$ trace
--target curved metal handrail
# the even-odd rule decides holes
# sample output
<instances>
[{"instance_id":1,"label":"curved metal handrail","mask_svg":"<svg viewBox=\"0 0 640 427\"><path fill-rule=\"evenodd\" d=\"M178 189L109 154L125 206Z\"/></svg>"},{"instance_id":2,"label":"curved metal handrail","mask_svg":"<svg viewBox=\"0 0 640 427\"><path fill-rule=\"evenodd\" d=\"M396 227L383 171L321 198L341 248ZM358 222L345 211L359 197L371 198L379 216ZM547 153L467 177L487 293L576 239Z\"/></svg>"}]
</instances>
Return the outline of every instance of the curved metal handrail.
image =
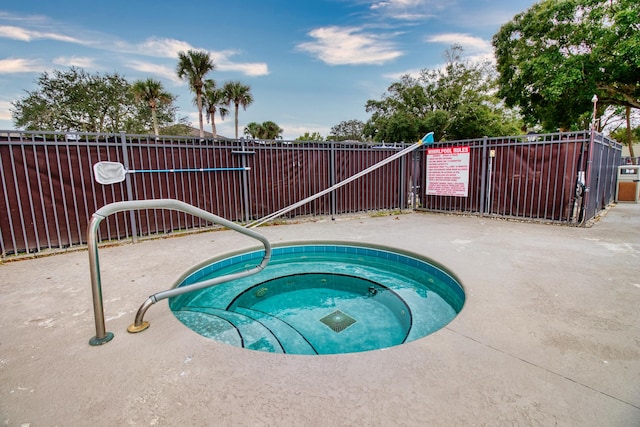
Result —
<instances>
[{"instance_id":1,"label":"curved metal handrail","mask_svg":"<svg viewBox=\"0 0 640 427\"><path fill-rule=\"evenodd\" d=\"M161 300L218 284L223 282L240 278L255 274L263 270L271 259L271 246L269 241L261 234L191 205L174 199L154 199L148 200L115 202L104 206L94 213L88 227L87 239L93 300L96 335L89 342L92 346L100 345L110 341L115 336L110 332L106 332L102 296L98 250L98 239L97 234L100 222L108 216L117 212L146 209L170 209L184 212L226 227L258 240L262 243L265 249L265 253L260 264L242 272L230 274L185 286L162 291L150 296L141 306L137 312L134 324L129 326L128 331L133 333L143 331L149 326L149 322L143 320L144 315L150 306Z\"/></svg>"}]
</instances>

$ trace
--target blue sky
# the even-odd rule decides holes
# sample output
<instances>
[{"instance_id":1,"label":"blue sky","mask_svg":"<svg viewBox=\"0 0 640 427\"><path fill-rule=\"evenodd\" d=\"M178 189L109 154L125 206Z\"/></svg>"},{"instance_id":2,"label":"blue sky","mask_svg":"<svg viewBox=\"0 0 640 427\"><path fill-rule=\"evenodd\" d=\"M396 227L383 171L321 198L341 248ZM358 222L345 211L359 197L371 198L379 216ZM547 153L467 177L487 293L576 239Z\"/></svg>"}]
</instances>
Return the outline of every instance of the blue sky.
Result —
<instances>
[{"instance_id":1,"label":"blue sky","mask_svg":"<svg viewBox=\"0 0 640 427\"><path fill-rule=\"evenodd\" d=\"M368 99L380 99L388 86L403 74L439 67L443 61L443 52L454 43L461 44L469 58L494 57L490 42L493 34L516 14L535 4L534 0L259 0L217 1L112 0L103 2L71 0L11 0L0 3L0 129L14 129L10 114L11 102L25 96L25 91L37 89L35 81L42 72L76 66L92 73L119 73L130 81L149 78L160 80L168 91L176 95L180 116L186 116L197 127L197 112L186 84L176 77L177 52L192 49L209 51L217 68L208 76L221 84L230 80L239 80L251 87L255 102L239 114L240 132L247 123L271 120L280 125L285 139L293 139L307 132L319 132L326 137L333 126L345 120L368 120L364 105ZM215 117L219 135L233 136L233 114L223 121Z\"/></svg>"}]
</instances>

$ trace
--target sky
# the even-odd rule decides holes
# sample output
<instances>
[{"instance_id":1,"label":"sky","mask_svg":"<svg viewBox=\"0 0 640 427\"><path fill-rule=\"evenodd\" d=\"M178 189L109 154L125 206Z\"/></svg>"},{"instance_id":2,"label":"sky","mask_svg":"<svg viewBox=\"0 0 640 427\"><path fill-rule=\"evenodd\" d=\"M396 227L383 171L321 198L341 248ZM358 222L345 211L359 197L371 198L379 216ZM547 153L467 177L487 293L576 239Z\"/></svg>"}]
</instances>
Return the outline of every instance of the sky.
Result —
<instances>
[{"instance_id":1,"label":"sky","mask_svg":"<svg viewBox=\"0 0 640 427\"><path fill-rule=\"evenodd\" d=\"M94 1L80 0L4 0L0 5L0 130L14 129L10 111L12 102L37 89L36 79L43 73L75 66L93 74L118 73L130 82L150 78L159 80L167 91L177 96L178 116L185 116L197 129L198 117L188 85L176 76L178 51L208 50L215 65L215 70L207 75L221 86L227 81L238 80L250 86L254 102L239 113L239 133L250 122L274 121L282 128L284 139L294 139L308 132L318 132L325 138L333 126L348 120L366 121L370 116L364 108L369 99L381 99L387 88L401 76L443 66L443 53L455 43L460 44L470 59L493 59L491 39L503 24L535 4L533 0L220 0L125 0ZM223 121L216 116L218 134L229 137L235 135L233 112ZM211 127L205 120L205 131Z\"/></svg>"}]
</instances>

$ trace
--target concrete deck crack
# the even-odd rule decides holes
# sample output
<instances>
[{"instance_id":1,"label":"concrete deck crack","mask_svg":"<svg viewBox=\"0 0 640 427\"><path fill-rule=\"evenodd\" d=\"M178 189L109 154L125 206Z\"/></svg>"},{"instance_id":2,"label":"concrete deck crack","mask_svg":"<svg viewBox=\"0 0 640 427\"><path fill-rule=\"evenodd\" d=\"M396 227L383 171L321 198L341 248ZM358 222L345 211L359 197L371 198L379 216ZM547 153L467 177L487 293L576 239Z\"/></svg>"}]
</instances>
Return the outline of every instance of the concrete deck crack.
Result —
<instances>
[{"instance_id":1,"label":"concrete deck crack","mask_svg":"<svg viewBox=\"0 0 640 427\"><path fill-rule=\"evenodd\" d=\"M450 328L451 327L445 327L444 329L448 330L462 337L472 341L490 349L498 352L527 364L551 374L559 377L595 392L603 395L627 405L640 410L640 406L617 397L576 380L560 373L539 365L535 363L486 343L460 332Z\"/></svg>"}]
</instances>

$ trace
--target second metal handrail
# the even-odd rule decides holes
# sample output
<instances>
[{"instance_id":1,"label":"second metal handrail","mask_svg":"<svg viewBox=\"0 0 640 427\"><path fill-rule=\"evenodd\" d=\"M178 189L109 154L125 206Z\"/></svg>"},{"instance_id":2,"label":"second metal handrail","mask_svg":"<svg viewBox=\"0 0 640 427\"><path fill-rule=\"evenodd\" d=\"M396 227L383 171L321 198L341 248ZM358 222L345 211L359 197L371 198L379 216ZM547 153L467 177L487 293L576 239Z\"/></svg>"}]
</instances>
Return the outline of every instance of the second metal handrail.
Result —
<instances>
[{"instance_id":1,"label":"second metal handrail","mask_svg":"<svg viewBox=\"0 0 640 427\"><path fill-rule=\"evenodd\" d=\"M163 291L150 296L141 306L136 315L134 323L128 327L128 331L133 333L143 331L149 326L149 322L144 321L144 315L150 306L161 300L208 287L224 282L248 276L262 271L270 261L271 255L271 246L267 238L261 234L191 205L174 199L155 199L149 200L116 202L104 206L94 213L88 227L87 239L93 300L96 335L90 340L90 344L96 346L110 341L114 337L113 333L106 331L104 316L98 250L98 239L97 235L100 222L108 216L117 212L146 209L170 209L184 212L226 227L258 240L264 245L265 253L259 265L239 273L234 273L184 286Z\"/></svg>"}]
</instances>

